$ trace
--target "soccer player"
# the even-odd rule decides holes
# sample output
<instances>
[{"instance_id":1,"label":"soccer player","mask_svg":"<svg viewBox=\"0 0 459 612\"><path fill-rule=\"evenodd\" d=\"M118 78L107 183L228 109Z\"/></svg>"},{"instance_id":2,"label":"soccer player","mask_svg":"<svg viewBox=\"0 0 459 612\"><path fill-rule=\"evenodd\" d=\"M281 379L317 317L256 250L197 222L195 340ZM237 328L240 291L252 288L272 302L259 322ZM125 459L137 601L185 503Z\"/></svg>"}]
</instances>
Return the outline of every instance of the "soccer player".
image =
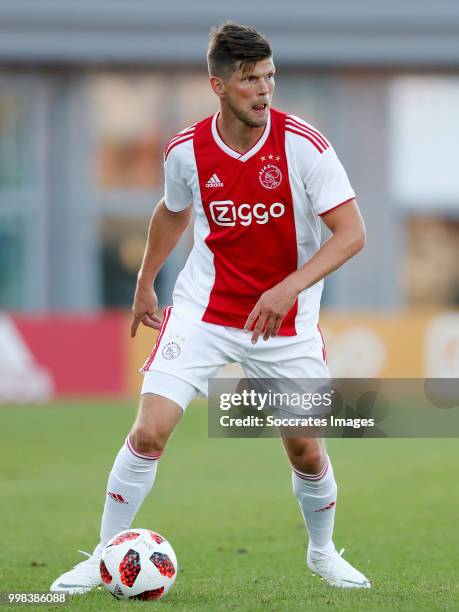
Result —
<instances>
[{"instance_id":1,"label":"soccer player","mask_svg":"<svg viewBox=\"0 0 459 612\"><path fill-rule=\"evenodd\" d=\"M170 434L197 393L207 395L208 378L216 376L225 363L240 362L249 378L329 378L324 345L318 325L323 279L363 248L366 233L349 180L329 141L317 130L302 119L271 108L275 71L270 42L253 28L227 22L211 30L208 56L210 86L219 100L221 110L176 134L165 147L165 195L154 210L134 299L131 335L135 336L140 323L159 331L157 342L145 366L138 417L117 456L109 477L99 543L90 557L56 579L50 590L83 593L100 584L99 561L104 546L115 534L130 527L138 509L153 486L161 456ZM299 437L282 439L292 468L293 491L298 501L309 536L307 566L334 587L370 588L370 581L337 552L332 539L337 492L332 466L322 439ZM194 247L176 283L173 300L160 321L153 285L157 274L188 225L194 208ZM320 246L320 217L331 232L331 237Z\"/></svg>"}]
</instances>

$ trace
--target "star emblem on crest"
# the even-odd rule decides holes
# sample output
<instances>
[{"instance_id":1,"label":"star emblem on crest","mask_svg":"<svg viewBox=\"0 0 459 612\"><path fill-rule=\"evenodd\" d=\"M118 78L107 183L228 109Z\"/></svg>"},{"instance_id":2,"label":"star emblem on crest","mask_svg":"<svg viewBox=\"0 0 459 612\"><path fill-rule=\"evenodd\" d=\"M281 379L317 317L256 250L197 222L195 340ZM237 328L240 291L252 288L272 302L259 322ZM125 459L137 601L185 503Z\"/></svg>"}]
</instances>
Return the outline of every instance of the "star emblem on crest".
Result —
<instances>
[{"instance_id":1,"label":"star emblem on crest","mask_svg":"<svg viewBox=\"0 0 459 612\"><path fill-rule=\"evenodd\" d=\"M263 163L264 162L267 160L273 160L280 161L281 159L282 158L278 155L275 155L271 153L268 155L264 155L260 157L260 159Z\"/></svg>"}]
</instances>

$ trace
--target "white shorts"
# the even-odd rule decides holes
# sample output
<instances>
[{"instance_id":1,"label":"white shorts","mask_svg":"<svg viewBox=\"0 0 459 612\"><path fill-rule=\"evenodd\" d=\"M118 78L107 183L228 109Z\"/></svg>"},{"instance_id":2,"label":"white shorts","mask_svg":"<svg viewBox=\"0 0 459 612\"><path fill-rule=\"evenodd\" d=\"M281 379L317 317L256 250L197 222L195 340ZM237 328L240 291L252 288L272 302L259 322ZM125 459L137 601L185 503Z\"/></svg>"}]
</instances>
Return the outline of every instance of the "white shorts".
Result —
<instances>
[{"instance_id":1,"label":"white shorts","mask_svg":"<svg viewBox=\"0 0 459 612\"><path fill-rule=\"evenodd\" d=\"M218 325L192 319L181 310L168 306L164 312L163 322L154 348L142 369L145 374L141 393L155 393L173 400L185 410L187 406L198 394L207 397L208 393L208 379L218 377L223 367L231 363L240 363L248 378L321 379L328 379L330 375L326 361L326 354L322 336L319 327L312 329L311 333L292 336L280 336L272 337L265 341L260 337L254 346L251 342L251 334L240 329Z\"/></svg>"}]
</instances>

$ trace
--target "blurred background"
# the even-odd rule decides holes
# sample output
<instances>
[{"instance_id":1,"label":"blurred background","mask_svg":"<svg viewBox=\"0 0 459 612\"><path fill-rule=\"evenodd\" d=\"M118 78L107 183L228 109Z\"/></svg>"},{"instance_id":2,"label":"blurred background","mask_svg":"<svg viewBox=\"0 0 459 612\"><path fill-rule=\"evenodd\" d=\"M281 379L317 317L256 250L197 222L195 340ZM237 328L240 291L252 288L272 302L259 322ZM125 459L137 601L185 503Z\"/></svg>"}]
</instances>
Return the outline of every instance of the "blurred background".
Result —
<instances>
[{"instance_id":1,"label":"blurred background","mask_svg":"<svg viewBox=\"0 0 459 612\"><path fill-rule=\"evenodd\" d=\"M232 1L230 10L211 1L184 2L80 0L72 3L59 0L0 0L0 379L0 401L43 401L66 396L134 396L140 387L138 371L155 341L144 329L135 342L128 337L129 313L151 213L163 192L162 149L169 139L183 128L216 110L217 102L209 90L205 59L209 27L229 18L254 26L270 37L278 70L275 105L312 123L331 140L348 173L366 222L369 240L365 250L326 281L322 319L332 373L337 376L459 377L459 10L456 1L443 0L367 3L362 0L276 3ZM174 282L193 243L189 231L161 271L156 287L161 306L170 303Z\"/></svg>"}]
</instances>

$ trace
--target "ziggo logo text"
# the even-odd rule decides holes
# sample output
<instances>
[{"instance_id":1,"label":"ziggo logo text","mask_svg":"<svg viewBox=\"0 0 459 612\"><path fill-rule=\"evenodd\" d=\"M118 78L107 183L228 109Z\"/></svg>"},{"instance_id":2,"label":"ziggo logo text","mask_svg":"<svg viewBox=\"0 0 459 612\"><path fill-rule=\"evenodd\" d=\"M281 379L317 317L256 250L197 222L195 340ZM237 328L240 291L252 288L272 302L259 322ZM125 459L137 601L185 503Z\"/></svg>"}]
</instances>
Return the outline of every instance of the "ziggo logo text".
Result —
<instances>
[{"instance_id":1,"label":"ziggo logo text","mask_svg":"<svg viewBox=\"0 0 459 612\"><path fill-rule=\"evenodd\" d=\"M244 202L238 206L232 200L225 200L223 201L215 201L210 203L210 211L212 219L217 225L224 226L235 226L237 223L243 226L247 226L251 225L252 221L260 225L265 224L272 218L277 218L282 216L285 212L285 208L284 204L276 202L268 206L262 203L257 203L252 206Z\"/></svg>"}]
</instances>

